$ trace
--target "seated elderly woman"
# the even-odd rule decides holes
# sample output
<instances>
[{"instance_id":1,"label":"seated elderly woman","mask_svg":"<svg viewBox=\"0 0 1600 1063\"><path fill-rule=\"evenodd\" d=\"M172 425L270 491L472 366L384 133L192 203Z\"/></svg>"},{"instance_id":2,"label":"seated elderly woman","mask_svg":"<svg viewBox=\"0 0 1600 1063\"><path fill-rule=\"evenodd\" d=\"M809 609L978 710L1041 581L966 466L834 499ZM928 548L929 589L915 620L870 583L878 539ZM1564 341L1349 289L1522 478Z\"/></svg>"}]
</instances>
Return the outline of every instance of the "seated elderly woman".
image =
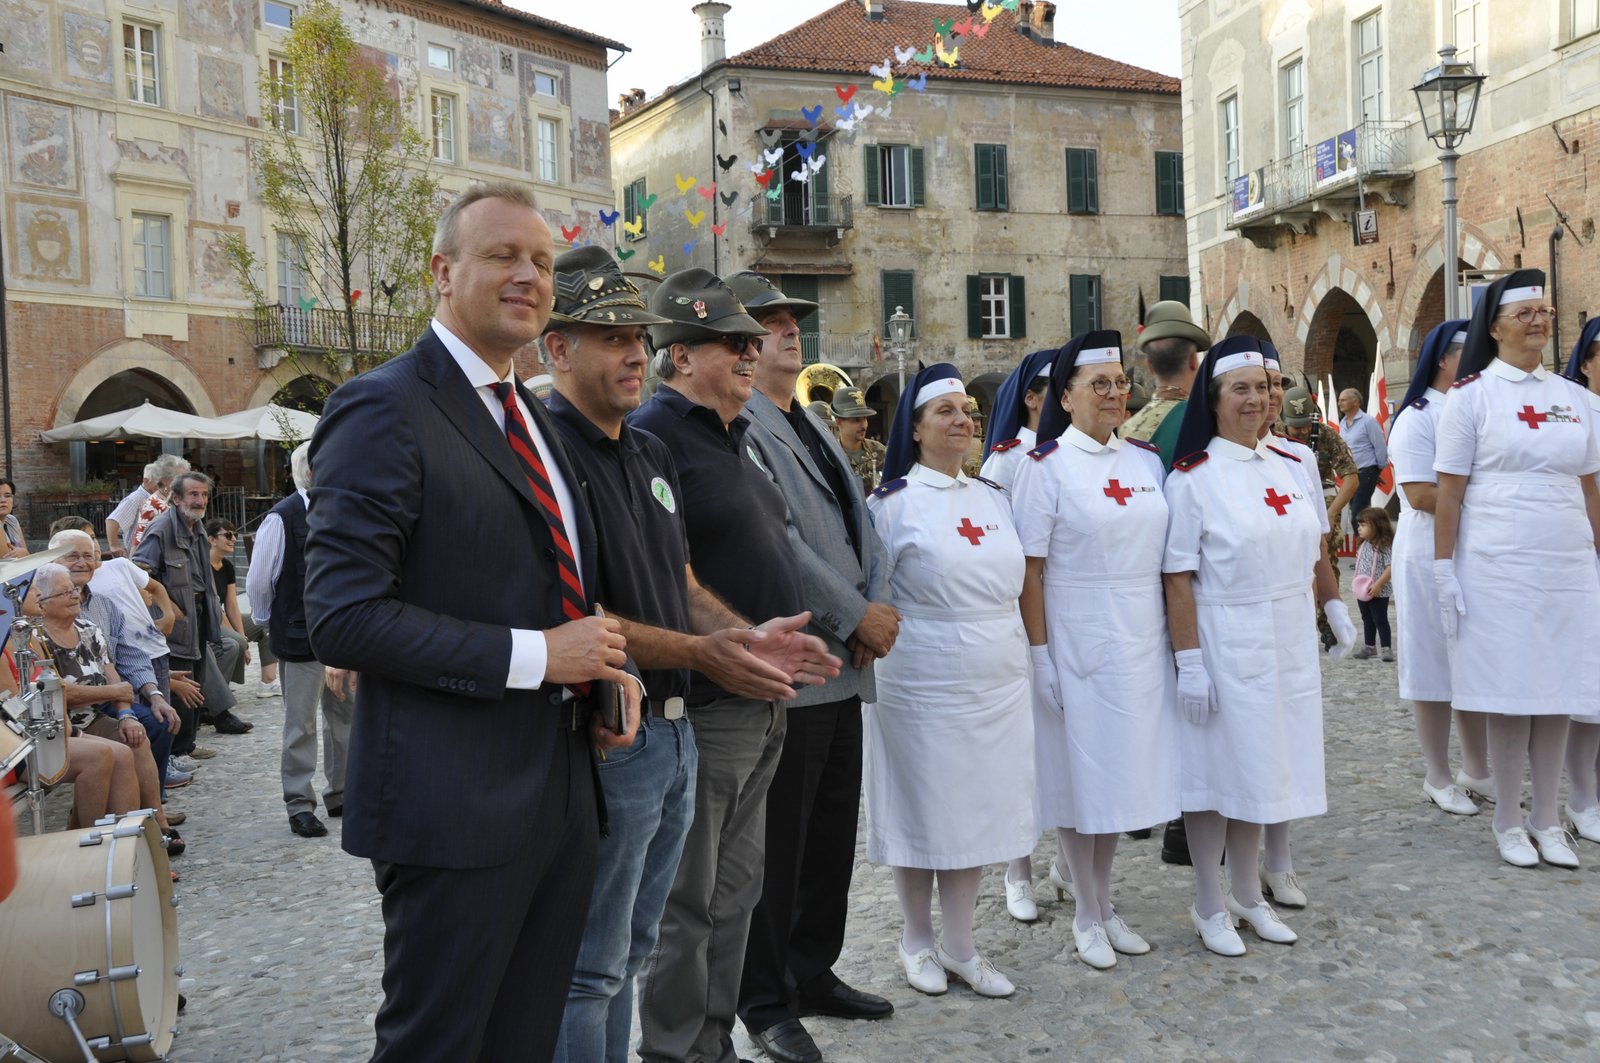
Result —
<instances>
[{"instance_id":1,"label":"seated elderly woman","mask_svg":"<svg viewBox=\"0 0 1600 1063\"><path fill-rule=\"evenodd\" d=\"M96 625L80 616L80 592L67 568L53 563L39 567L24 605L25 612L36 608L42 616L41 649L54 662L61 679L66 708L76 729L101 731L102 736L120 741L131 753L140 807L151 808L168 842L168 856L178 856L185 845L169 824L162 806L160 780L146 730L132 710L135 694L130 684L122 680L112 662L106 640Z\"/></svg>"}]
</instances>

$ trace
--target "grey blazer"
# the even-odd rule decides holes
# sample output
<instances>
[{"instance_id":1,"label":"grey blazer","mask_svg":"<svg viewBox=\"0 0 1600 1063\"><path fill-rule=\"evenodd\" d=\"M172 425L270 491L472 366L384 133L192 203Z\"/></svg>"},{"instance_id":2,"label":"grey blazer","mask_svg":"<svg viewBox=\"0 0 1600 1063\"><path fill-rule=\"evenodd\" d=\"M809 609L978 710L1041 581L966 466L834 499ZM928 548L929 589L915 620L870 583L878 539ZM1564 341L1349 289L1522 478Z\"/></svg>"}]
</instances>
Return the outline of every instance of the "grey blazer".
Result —
<instances>
[{"instance_id":1,"label":"grey blazer","mask_svg":"<svg viewBox=\"0 0 1600 1063\"><path fill-rule=\"evenodd\" d=\"M841 675L821 685L801 688L793 708L838 701L857 696L868 702L876 699L872 664L857 670L843 641L855 631L871 602L887 600L887 554L869 518L859 482L840 446L823 423L807 412L850 495L846 500L836 500L826 478L782 412L763 394L756 390L744 408L752 423L745 439L755 445L768 472L785 497L789 512L789 534L801 578L806 608L813 613L810 630L826 640L830 651L842 659ZM854 520L857 550L852 550L843 520Z\"/></svg>"}]
</instances>

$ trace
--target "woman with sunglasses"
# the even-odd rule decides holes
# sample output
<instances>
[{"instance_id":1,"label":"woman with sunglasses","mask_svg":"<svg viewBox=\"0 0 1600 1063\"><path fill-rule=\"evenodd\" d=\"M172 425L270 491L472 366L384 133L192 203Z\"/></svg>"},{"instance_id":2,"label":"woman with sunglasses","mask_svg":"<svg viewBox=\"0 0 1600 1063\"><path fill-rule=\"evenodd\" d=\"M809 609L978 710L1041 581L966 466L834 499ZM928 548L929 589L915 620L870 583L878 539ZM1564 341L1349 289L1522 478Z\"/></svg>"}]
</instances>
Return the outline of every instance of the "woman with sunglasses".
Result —
<instances>
[{"instance_id":1,"label":"woman with sunglasses","mask_svg":"<svg viewBox=\"0 0 1600 1063\"><path fill-rule=\"evenodd\" d=\"M1490 761L1498 793L1492 828L1503 860L1517 866L1578 867L1578 859L1560 821L1557 797L1570 715L1592 712L1600 696L1600 577L1595 550L1600 534L1600 493L1593 474L1600 470L1600 444L1588 422L1593 413L1582 387L1545 369L1542 356L1556 311L1546 304L1542 270L1519 270L1490 284L1473 313L1457 373L1437 428L1434 580L1450 655L1451 687L1454 708L1486 713ZM1532 802L1523 821L1520 802L1525 765L1531 769Z\"/></svg>"},{"instance_id":2,"label":"woman with sunglasses","mask_svg":"<svg viewBox=\"0 0 1600 1063\"><path fill-rule=\"evenodd\" d=\"M1113 909L1110 877L1119 834L1169 820L1178 814L1178 724L1161 573L1168 518L1159 450L1147 442L1118 439L1131 385L1122 364L1119 333L1095 330L1071 339L1055 360L1035 446L1017 477L1013 507L1026 564L1020 606L1032 657L1037 807L1041 823L1055 826L1077 904L1073 934L1079 959L1098 970L1115 966L1117 953L1140 956L1151 948Z\"/></svg>"},{"instance_id":3,"label":"woman with sunglasses","mask_svg":"<svg viewBox=\"0 0 1600 1063\"><path fill-rule=\"evenodd\" d=\"M225 639L234 644L233 651L228 655L232 668L223 670L233 684L245 683L245 667L250 661L250 642L256 642L261 648L262 661L259 694L274 694L280 692L276 685L277 662L269 647L265 629L239 609L236 569L232 560L237 540L237 532L232 522L222 518L213 518L204 524L210 548L210 562L219 599L223 607L221 631Z\"/></svg>"}]
</instances>

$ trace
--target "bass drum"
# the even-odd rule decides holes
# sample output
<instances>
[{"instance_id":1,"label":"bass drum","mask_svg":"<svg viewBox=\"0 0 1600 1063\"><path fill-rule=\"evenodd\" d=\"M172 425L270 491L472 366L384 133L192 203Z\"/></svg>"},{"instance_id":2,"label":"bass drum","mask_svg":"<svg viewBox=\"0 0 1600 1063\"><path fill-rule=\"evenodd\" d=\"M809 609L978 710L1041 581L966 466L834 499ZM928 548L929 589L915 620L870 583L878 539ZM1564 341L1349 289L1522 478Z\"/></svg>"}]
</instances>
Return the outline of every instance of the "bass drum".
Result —
<instances>
[{"instance_id":1,"label":"bass drum","mask_svg":"<svg viewBox=\"0 0 1600 1063\"><path fill-rule=\"evenodd\" d=\"M19 880L12 896L0 905L0 1033L52 1063L83 1059L69 1025L52 1011L52 997L76 994L82 1005L75 1021L98 1060L163 1060L175 1034L179 976L176 914L169 865L153 815L145 810L87 829L17 839Z\"/></svg>"}]
</instances>

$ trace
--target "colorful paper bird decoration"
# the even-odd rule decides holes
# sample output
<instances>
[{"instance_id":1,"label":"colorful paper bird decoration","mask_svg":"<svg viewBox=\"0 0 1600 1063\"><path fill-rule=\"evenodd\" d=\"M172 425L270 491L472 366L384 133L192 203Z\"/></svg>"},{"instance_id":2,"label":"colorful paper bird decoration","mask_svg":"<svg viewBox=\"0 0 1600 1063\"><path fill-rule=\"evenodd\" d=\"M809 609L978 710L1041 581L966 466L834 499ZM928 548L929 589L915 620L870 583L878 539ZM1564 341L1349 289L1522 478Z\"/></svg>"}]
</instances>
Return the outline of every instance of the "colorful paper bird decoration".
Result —
<instances>
[{"instance_id":1,"label":"colorful paper bird decoration","mask_svg":"<svg viewBox=\"0 0 1600 1063\"><path fill-rule=\"evenodd\" d=\"M931 44L916 52L914 56L914 61L923 64L929 63L933 60L935 52L935 46Z\"/></svg>"},{"instance_id":2,"label":"colorful paper bird decoration","mask_svg":"<svg viewBox=\"0 0 1600 1063\"><path fill-rule=\"evenodd\" d=\"M634 249L625 249L620 246L615 246L614 249L615 254L619 261L625 261L633 256L638 252Z\"/></svg>"},{"instance_id":3,"label":"colorful paper bird decoration","mask_svg":"<svg viewBox=\"0 0 1600 1063\"><path fill-rule=\"evenodd\" d=\"M658 254L656 259L647 263L648 267L659 275L664 275L666 271L664 258L664 254Z\"/></svg>"},{"instance_id":4,"label":"colorful paper bird decoration","mask_svg":"<svg viewBox=\"0 0 1600 1063\"><path fill-rule=\"evenodd\" d=\"M925 91L927 80L927 74L924 70L917 78L909 80L904 83L906 87L913 91L920 92Z\"/></svg>"},{"instance_id":5,"label":"colorful paper bird decoration","mask_svg":"<svg viewBox=\"0 0 1600 1063\"><path fill-rule=\"evenodd\" d=\"M876 90L891 96L897 91L897 84L894 78L890 77L885 80L876 80L872 83L872 87Z\"/></svg>"},{"instance_id":6,"label":"colorful paper bird decoration","mask_svg":"<svg viewBox=\"0 0 1600 1063\"><path fill-rule=\"evenodd\" d=\"M703 198L709 201L715 198L717 185L713 182L706 186L702 186L696 189L697 193Z\"/></svg>"},{"instance_id":7,"label":"colorful paper bird decoration","mask_svg":"<svg viewBox=\"0 0 1600 1063\"><path fill-rule=\"evenodd\" d=\"M913 58L916 52L916 47L901 48L895 45L894 50L896 65L904 65Z\"/></svg>"},{"instance_id":8,"label":"colorful paper bird decoration","mask_svg":"<svg viewBox=\"0 0 1600 1063\"><path fill-rule=\"evenodd\" d=\"M823 112L823 107L819 104L812 108L802 107L801 110L802 115L810 125L815 126L819 121Z\"/></svg>"},{"instance_id":9,"label":"colorful paper bird decoration","mask_svg":"<svg viewBox=\"0 0 1600 1063\"><path fill-rule=\"evenodd\" d=\"M603 226L610 227L614 225L620 215L620 211L606 211L602 209L599 213L599 216Z\"/></svg>"},{"instance_id":10,"label":"colorful paper bird decoration","mask_svg":"<svg viewBox=\"0 0 1600 1063\"><path fill-rule=\"evenodd\" d=\"M685 256L691 256L698 243L698 240L692 240L685 244L684 244L682 249Z\"/></svg>"},{"instance_id":11,"label":"colorful paper bird decoration","mask_svg":"<svg viewBox=\"0 0 1600 1063\"><path fill-rule=\"evenodd\" d=\"M675 173L675 183L680 194L686 193L697 183L697 178L693 177L685 178L680 174Z\"/></svg>"},{"instance_id":12,"label":"colorful paper bird decoration","mask_svg":"<svg viewBox=\"0 0 1600 1063\"><path fill-rule=\"evenodd\" d=\"M570 244L582 231L581 225L569 227L562 224L561 231L564 240Z\"/></svg>"},{"instance_id":13,"label":"colorful paper bird decoration","mask_svg":"<svg viewBox=\"0 0 1600 1063\"><path fill-rule=\"evenodd\" d=\"M686 210L684 215L691 225L692 228L697 227L704 219L705 215L705 211L690 212Z\"/></svg>"},{"instance_id":14,"label":"colorful paper bird decoration","mask_svg":"<svg viewBox=\"0 0 1600 1063\"><path fill-rule=\"evenodd\" d=\"M848 104L856 93L858 87L854 85L835 85L836 94L842 103Z\"/></svg>"},{"instance_id":15,"label":"colorful paper bird decoration","mask_svg":"<svg viewBox=\"0 0 1600 1063\"><path fill-rule=\"evenodd\" d=\"M720 168L724 172L730 169L738 160L738 155L734 154L726 157L721 156L717 156L717 161Z\"/></svg>"},{"instance_id":16,"label":"colorful paper bird decoration","mask_svg":"<svg viewBox=\"0 0 1600 1063\"><path fill-rule=\"evenodd\" d=\"M731 206L737 199L739 195L738 189L733 191L721 193L719 195L722 202L725 206Z\"/></svg>"},{"instance_id":17,"label":"colorful paper bird decoration","mask_svg":"<svg viewBox=\"0 0 1600 1063\"><path fill-rule=\"evenodd\" d=\"M727 222L724 222L719 225L713 225L711 228L714 234L719 237L725 234L728 224Z\"/></svg>"},{"instance_id":18,"label":"colorful paper bird decoration","mask_svg":"<svg viewBox=\"0 0 1600 1063\"><path fill-rule=\"evenodd\" d=\"M890 78L892 71L891 61L887 57L881 65L869 67L869 73L880 79L886 79Z\"/></svg>"},{"instance_id":19,"label":"colorful paper bird decoration","mask_svg":"<svg viewBox=\"0 0 1600 1063\"><path fill-rule=\"evenodd\" d=\"M631 236L638 237L642 234L644 226L644 218L641 214L632 222L624 222L623 227L626 232Z\"/></svg>"}]
</instances>

